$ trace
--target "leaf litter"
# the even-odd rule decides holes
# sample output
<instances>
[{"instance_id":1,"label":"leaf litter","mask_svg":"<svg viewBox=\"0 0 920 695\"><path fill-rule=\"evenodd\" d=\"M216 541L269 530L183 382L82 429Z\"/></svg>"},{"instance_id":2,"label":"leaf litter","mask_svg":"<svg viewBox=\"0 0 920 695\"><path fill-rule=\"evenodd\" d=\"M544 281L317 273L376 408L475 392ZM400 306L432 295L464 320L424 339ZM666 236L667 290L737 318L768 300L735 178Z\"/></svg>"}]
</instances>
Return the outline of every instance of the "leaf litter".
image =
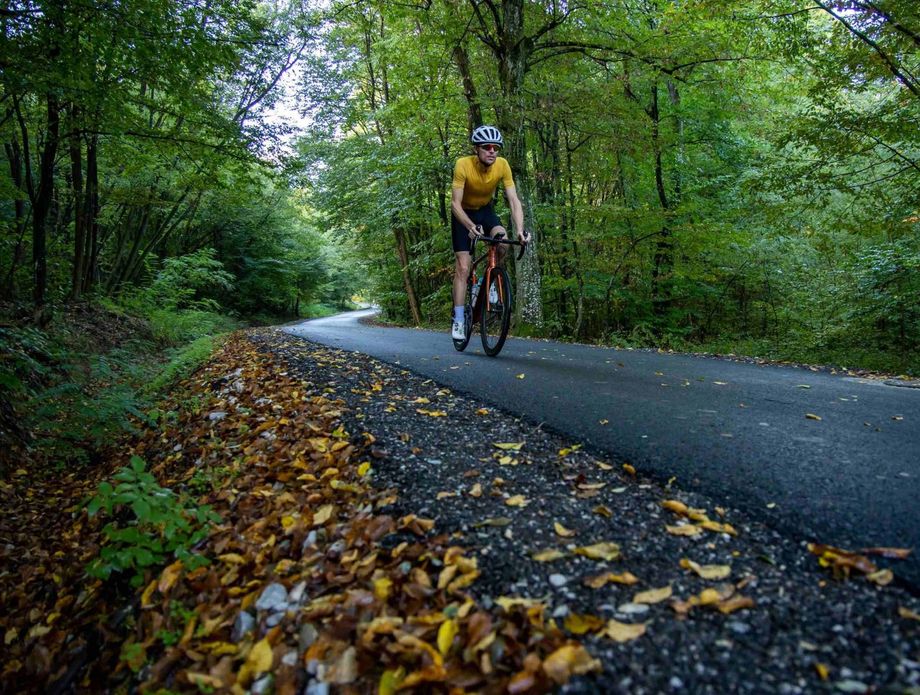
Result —
<instances>
[{"instance_id":1,"label":"leaf litter","mask_svg":"<svg viewBox=\"0 0 920 695\"><path fill-rule=\"evenodd\" d=\"M181 387L199 402L170 427L148 430L128 448L149 461L162 483L182 487L203 470L226 469L225 477L204 497L223 517L200 549L212 562L194 570L175 563L150 572L139 602L116 601L106 585L81 579L65 550L12 566L1 577L6 600L22 587L5 633L4 682L35 692L74 671L83 687L136 683L152 689L299 692L322 682L341 688L381 692L474 689L489 692L539 692L579 679L592 691L664 692L678 680L717 691L757 688L801 693L835 685L833 672L825 687L815 663L847 664L846 682L911 687L920 681L915 661L899 656L917 650L917 602L898 587L822 579L822 569L797 546L732 511L718 509L720 523L706 517L707 500L675 490L685 508L665 504L664 490L637 477L634 467L577 450L558 456L565 443L491 408L485 420L482 405L367 357L319 347L267 330L232 339L210 364ZM67 507L67 542L84 557L100 536L74 503ZM511 443L530 465L502 468L489 454L490 442ZM688 642L729 653L737 667L693 658ZM696 535L683 537L660 532L669 522L658 509L677 516ZM42 605L25 610L40 581L58 587ZM426 398L435 416L393 406ZM884 559L904 557L905 548L863 549ZM578 529L579 547L557 534L553 524ZM844 631L828 606L851 605ZM98 481L69 480L84 498ZM710 584L724 572L729 565L736 583ZM775 622L791 609L809 619ZM213 422L205 417L218 407L229 415ZM659 602L623 602L643 593ZM820 645L819 661L801 644ZM513 508L505 499L540 502ZM554 583L547 583L547 562L553 563ZM771 640L770 654L754 646ZM858 637L873 634L871 647Z\"/></svg>"}]
</instances>

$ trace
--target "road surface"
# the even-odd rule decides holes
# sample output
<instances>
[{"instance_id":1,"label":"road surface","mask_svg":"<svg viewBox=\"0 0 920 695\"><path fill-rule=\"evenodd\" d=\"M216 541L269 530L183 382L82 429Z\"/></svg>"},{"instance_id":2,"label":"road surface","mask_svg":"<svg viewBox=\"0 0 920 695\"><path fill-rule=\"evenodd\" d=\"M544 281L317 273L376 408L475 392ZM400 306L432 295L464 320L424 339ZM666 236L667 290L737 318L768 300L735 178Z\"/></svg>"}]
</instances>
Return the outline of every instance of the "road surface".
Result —
<instances>
[{"instance_id":1,"label":"road surface","mask_svg":"<svg viewBox=\"0 0 920 695\"><path fill-rule=\"evenodd\" d=\"M896 574L917 588L920 582L920 389L886 384L883 380L858 378L785 366L761 365L700 356L661 353L651 350L625 350L510 338L498 358L485 357L476 334L464 354L454 351L448 333L367 325L358 321L373 314L372 309L287 326L286 332L329 346L365 353L421 374L534 422L544 423L579 443L631 462L639 471L666 480L676 476L678 486L707 494L717 504L727 504L796 537L854 549L873 546L912 547L915 553L894 567Z\"/></svg>"}]
</instances>

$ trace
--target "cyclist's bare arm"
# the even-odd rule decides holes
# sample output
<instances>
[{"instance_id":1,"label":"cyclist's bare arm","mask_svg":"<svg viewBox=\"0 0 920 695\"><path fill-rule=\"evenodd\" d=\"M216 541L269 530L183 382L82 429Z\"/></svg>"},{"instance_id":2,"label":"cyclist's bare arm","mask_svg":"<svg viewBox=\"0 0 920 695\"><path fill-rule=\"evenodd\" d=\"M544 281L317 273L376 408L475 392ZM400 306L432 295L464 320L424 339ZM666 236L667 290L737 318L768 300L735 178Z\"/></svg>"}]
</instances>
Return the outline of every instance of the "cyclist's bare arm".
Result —
<instances>
[{"instance_id":1,"label":"cyclist's bare arm","mask_svg":"<svg viewBox=\"0 0 920 695\"><path fill-rule=\"evenodd\" d=\"M476 226L463 209L462 204L464 189L460 188L452 188L451 207L455 217L459 220L461 224L473 234Z\"/></svg>"},{"instance_id":2,"label":"cyclist's bare arm","mask_svg":"<svg viewBox=\"0 0 920 695\"><path fill-rule=\"evenodd\" d=\"M517 238L524 240L524 222L523 207L514 187L505 188L505 195L510 209L514 231Z\"/></svg>"}]
</instances>

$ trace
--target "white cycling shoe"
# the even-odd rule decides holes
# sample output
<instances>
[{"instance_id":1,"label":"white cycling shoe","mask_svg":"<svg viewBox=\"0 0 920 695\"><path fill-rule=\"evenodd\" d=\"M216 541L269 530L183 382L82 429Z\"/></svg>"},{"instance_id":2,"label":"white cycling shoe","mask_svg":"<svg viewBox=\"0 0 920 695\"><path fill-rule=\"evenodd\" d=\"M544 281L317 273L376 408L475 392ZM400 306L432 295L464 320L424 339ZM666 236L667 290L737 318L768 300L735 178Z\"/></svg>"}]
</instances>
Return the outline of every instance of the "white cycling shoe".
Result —
<instances>
[{"instance_id":1,"label":"white cycling shoe","mask_svg":"<svg viewBox=\"0 0 920 695\"><path fill-rule=\"evenodd\" d=\"M465 327L464 322L458 321L453 321L452 325L452 329L451 333L454 340L464 340L466 336L465 335Z\"/></svg>"},{"instance_id":2,"label":"white cycling shoe","mask_svg":"<svg viewBox=\"0 0 920 695\"><path fill-rule=\"evenodd\" d=\"M499 298L496 286L495 284L490 286L489 293L489 301L490 305L492 304L496 304L499 302Z\"/></svg>"}]
</instances>

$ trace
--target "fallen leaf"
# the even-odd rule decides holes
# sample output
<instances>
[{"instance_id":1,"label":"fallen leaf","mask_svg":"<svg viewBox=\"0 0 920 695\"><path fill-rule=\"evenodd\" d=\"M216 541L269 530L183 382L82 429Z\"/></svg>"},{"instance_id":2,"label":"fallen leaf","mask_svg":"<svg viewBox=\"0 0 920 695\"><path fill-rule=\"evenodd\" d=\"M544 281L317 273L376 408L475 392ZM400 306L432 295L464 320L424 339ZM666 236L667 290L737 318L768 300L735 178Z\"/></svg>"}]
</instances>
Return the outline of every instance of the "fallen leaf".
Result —
<instances>
[{"instance_id":1,"label":"fallen leaf","mask_svg":"<svg viewBox=\"0 0 920 695\"><path fill-rule=\"evenodd\" d=\"M593 632L604 626L604 620L594 615L570 613L564 619L563 624L566 630L578 635L582 635L588 632Z\"/></svg>"},{"instance_id":2,"label":"fallen leaf","mask_svg":"<svg viewBox=\"0 0 920 695\"><path fill-rule=\"evenodd\" d=\"M682 558L679 563L682 568L691 570L703 579L712 580L718 580L727 578L731 572L731 567L728 565L701 565L687 558Z\"/></svg>"},{"instance_id":3,"label":"fallen leaf","mask_svg":"<svg viewBox=\"0 0 920 695\"><path fill-rule=\"evenodd\" d=\"M581 644L568 644L557 649L544 660L542 666L544 673L558 685L563 685L574 675L582 675L589 672L601 670L601 662L597 659L592 658L590 654Z\"/></svg>"},{"instance_id":4,"label":"fallen leaf","mask_svg":"<svg viewBox=\"0 0 920 695\"><path fill-rule=\"evenodd\" d=\"M577 532L573 530L567 528L558 522L554 522L554 525L553 525L555 533L561 537L569 538L575 536Z\"/></svg>"},{"instance_id":5,"label":"fallen leaf","mask_svg":"<svg viewBox=\"0 0 920 695\"><path fill-rule=\"evenodd\" d=\"M175 585L181 573L183 565L182 560L177 560L165 568L159 578L158 587L159 592L164 595L168 593L171 588Z\"/></svg>"},{"instance_id":6,"label":"fallen leaf","mask_svg":"<svg viewBox=\"0 0 920 695\"><path fill-rule=\"evenodd\" d=\"M443 622L438 630L437 639L438 648L442 656L446 656L455 638L459 631L459 627L457 621L452 619L448 619Z\"/></svg>"},{"instance_id":7,"label":"fallen leaf","mask_svg":"<svg viewBox=\"0 0 920 695\"><path fill-rule=\"evenodd\" d=\"M815 669L819 677L822 681L826 681L829 676L829 670L828 666L819 662L815 662Z\"/></svg>"},{"instance_id":8,"label":"fallen leaf","mask_svg":"<svg viewBox=\"0 0 920 695\"><path fill-rule=\"evenodd\" d=\"M313 525L316 526L322 525L329 521L334 511L334 505L326 504L319 508L313 516Z\"/></svg>"},{"instance_id":9,"label":"fallen leaf","mask_svg":"<svg viewBox=\"0 0 920 695\"><path fill-rule=\"evenodd\" d=\"M250 679L270 670L272 666L273 658L272 648L268 638L264 638L252 646L238 677L241 681L246 682Z\"/></svg>"},{"instance_id":10,"label":"fallen leaf","mask_svg":"<svg viewBox=\"0 0 920 695\"><path fill-rule=\"evenodd\" d=\"M476 414L479 415L483 416L488 415L490 411L486 408L480 408L476 410Z\"/></svg>"},{"instance_id":11,"label":"fallen leaf","mask_svg":"<svg viewBox=\"0 0 920 695\"><path fill-rule=\"evenodd\" d=\"M614 467L612 465L599 461L595 461L595 464L602 470L608 471L613 469Z\"/></svg>"},{"instance_id":12,"label":"fallen leaf","mask_svg":"<svg viewBox=\"0 0 920 695\"><path fill-rule=\"evenodd\" d=\"M868 555L876 555L890 559L907 559L913 550L909 548L877 547L861 549L859 552Z\"/></svg>"},{"instance_id":13,"label":"fallen leaf","mask_svg":"<svg viewBox=\"0 0 920 695\"><path fill-rule=\"evenodd\" d=\"M609 424L609 420L607 419L602 419L598 421L600 425L607 425Z\"/></svg>"},{"instance_id":14,"label":"fallen leaf","mask_svg":"<svg viewBox=\"0 0 920 695\"><path fill-rule=\"evenodd\" d=\"M447 491L442 491L437 493L436 498L437 500L441 500L447 498L456 497L458 493Z\"/></svg>"},{"instance_id":15,"label":"fallen leaf","mask_svg":"<svg viewBox=\"0 0 920 695\"><path fill-rule=\"evenodd\" d=\"M886 586L892 582L895 577L890 569L883 569L876 572L870 573L865 576L870 581L880 586Z\"/></svg>"},{"instance_id":16,"label":"fallen leaf","mask_svg":"<svg viewBox=\"0 0 920 695\"><path fill-rule=\"evenodd\" d=\"M629 572L625 572L621 574L611 573L606 573L599 575L586 578L584 584L595 589L601 588L608 583L613 583L627 585L637 584L639 580Z\"/></svg>"},{"instance_id":17,"label":"fallen leaf","mask_svg":"<svg viewBox=\"0 0 920 695\"><path fill-rule=\"evenodd\" d=\"M519 442L517 443L493 443L493 446L500 449L508 451L508 450L519 451L524 446L524 442Z\"/></svg>"},{"instance_id":18,"label":"fallen leaf","mask_svg":"<svg viewBox=\"0 0 920 695\"><path fill-rule=\"evenodd\" d=\"M822 417L812 413L806 413L805 417L812 420L821 421Z\"/></svg>"},{"instance_id":19,"label":"fallen leaf","mask_svg":"<svg viewBox=\"0 0 920 695\"><path fill-rule=\"evenodd\" d=\"M627 463L622 466L624 471L628 474L632 476L636 476L636 471L635 467L630 464Z\"/></svg>"},{"instance_id":20,"label":"fallen leaf","mask_svg":"<svg viewBox=\"0 0 920 695\"><path fill-rule=\"evenodd\" d=\"M663 587L640 592L634 595L632 602L639 604L655 604L670 598L672 594L672 588L670 584Z\"/></svg>"},{"instance_id":21,"label":"fallen leaf","mask_svg":"<svg viewBox=\"0 0 920 695\"><path fill-rule=\"evenodd\" d=\"M539 562L551 562L566 557L566 553L557 549L546 549L541 551L536 552L531 555L532 559Z\"/></svg>"},{"instance_id":22,"label":"fallen leaf","mask_svg":"<svg viewBox=\"0 0 920 695\"><path fill-rule=\"evenodd\" d=\"M506 611L509 611L513 608L519 606L528 607L540 606L544 604L538 599L520 597L505 597L503 596L496 599L494 602Z\"/></svg>"},{"instance_id":23,"label":"fallen leaf","mask_svg":"<svg viewBox=\"0 0 920 695\"><path fill-rule=\"evenodd\" d=\"M401 666L397 669L392 669L385 671L381 677L378 687L378 695L395 695L405 678L406 673L404 667Z\"/></svg>"},{"instance_id":24,"label":"fallen leaf","mask_svg":"<svg viewBox=\"0 0 920 695\"><path fill-rule=\"evenodd\" d=\"M702 521L698 524L698 528L704 529L718 533L725 533L734 536L738 535L734 527L727 523L721 523L706 519Z\"/></svg>"},{"instance_id":25,"label":"fallen leaf","mask_svg":"<svg viewBox=\"0 0 920 695\"><path fill-rule=\"evenodd\" d=\"M667 525L665 530L670 534L678 536L695 536L702 533L702 528L694 525L681 525L677 526Z\"/></svg>"},{"instance_id":26,"label":"fallen leaf","mask_svg":"<svg viewBox=\"0 0 920 695\"><path fill-rule=\"evenodd\" d=\"M480 483L475 483L470 490L468 494L474 498L478 498L482 496L482 487Z\"/></svg>"},{"instance_id":27,"label":"fallen leaf","mask_svg":"<svg viewBox=\"0 0 920 695\"><path fill-rule=\"evenodd\" d=\"M751 598L738 595L715 605L722 614L729 614L741 609L745 609L754 607L754 602Z\"/></svg>"},{"instance_id":28,"label":"fallen leaf","mask_svg":"<svg viewBox=\"0 0 920 695\"><path fill-rule=\"evenodd\" d=\"M523 379L525 378L525 374L523 373L516 375L516 378L519 379Z\"/></svg>"},{"instance_id":29,"label":"fallen leaf","mask_svg":"<svg viewBox=\"0 0 920 695\"><path fill-rule=\"evenodd\" d=\"M598 560L611 561L617 559L620 554L620 548L618 544L611 542L600 542L592 545L575 548L574 553L593 559Z\"/></svg>"},{"instance_id":30,"label":"fallen leaf","mask_svg":"<svg viewBox=\"0 0 920 695\"><path fill-rule=\"evenodd\" d=\"M529 502L524 495L515 495L510 497L505 500L505 504L508 506L517 507L522 507L526 506Z\"/></svg>"},{"instance_id":31,"label":"fallen leaf","mask_svg":"<svg viewBox=\"0 0 920 695\"><path fill-rule=\"evenodd\" d=\"M480 522L473 524L474 528L485 527L502 527L510 525L513 521L509 518L503 517L496 517L494 518L488 518Z\"/></svg>"},{"instance_id":32,"label":"fallen leaf","mask_svg":"<svg viewBox=\"0 0 920 695\"><path fill-rule=\"evenodd\" d=\"M604 505L598 505L591 509L593 513L598 514L607 518L612 517L613 512L609 508Z\"/></svg>"},{"instance_id":33,"label":"fallen leaf","mask_svg":"<svg viewBox=\"0 0 920 695\"><path fill-rule=\"evenodd\" d=\"M361 477L368 475L371 471L371 464L368 462L362 462L358 467L358 473Z\"/></svg>"},{"instance_id":34,"label":"fallen leaf","mask_svg":"<svg viewBox=\"0 0 920 695\"><path fill-rule=\"evenodd\" d=\"M902 606L899 606L898 611L898 615L902 618L916 621L920 621L920 614L912 610Z\"/></svg>"},{"instance_id":35,"label":"fallen leaf","mask_svg":"<svg viewBox=\"0 0 920 695\"><path fill-rule=\"evenodd\" d=\"M629 624L620 622L614 619L609 619L606 628L602 634L607 637L619 643L624 643L635 639L645 634L646 630L646 623Z\"/></svg>"}]
</instances>

